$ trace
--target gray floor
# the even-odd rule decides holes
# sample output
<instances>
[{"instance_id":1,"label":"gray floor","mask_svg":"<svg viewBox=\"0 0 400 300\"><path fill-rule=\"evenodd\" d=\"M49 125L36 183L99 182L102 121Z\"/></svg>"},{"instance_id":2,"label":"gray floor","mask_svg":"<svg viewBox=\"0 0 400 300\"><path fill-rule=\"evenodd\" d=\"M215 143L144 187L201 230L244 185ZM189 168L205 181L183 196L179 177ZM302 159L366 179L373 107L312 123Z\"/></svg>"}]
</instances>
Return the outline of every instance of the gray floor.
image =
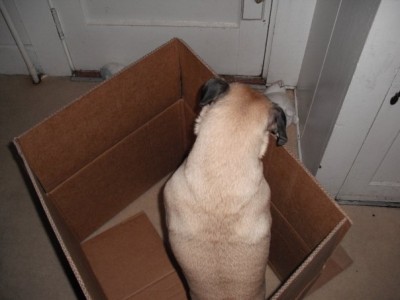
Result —
<instances>
[{"instance_id":1,"label":"gray floor","mask_svg":"<svg viewBox=\"0 0 400 300\"><path fill-rule=\"evenodd\" d=\"M92 87L96 83L80 82L72 82L67 78L45 78L41 84L33 85L27 76L0 76L0 138L1 142L0 153L0 192L1 196L0 209L0 299L77 299L81 297L79 290L74 290L75 284L70 278L71 274L62 257L35 198L28 187L15 159L10 143L12 139ZM308 298L328 300L345 299L394 299L400 299L400 209L347 206L342 206L355 223L342 244L354 261L353 265Z\"/></svg>"}]
</instances>

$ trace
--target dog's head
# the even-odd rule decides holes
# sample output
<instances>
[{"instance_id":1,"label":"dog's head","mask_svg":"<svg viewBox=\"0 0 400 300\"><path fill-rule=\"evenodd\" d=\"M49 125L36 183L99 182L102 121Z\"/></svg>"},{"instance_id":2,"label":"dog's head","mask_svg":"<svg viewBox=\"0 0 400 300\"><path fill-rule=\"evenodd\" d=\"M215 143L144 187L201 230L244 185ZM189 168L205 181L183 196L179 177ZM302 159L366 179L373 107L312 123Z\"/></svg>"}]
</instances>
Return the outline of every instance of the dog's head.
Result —
<instances>
[{"instance_id":1,"label":"dog's head","mask_svg":"<svg viewBox=\"0 0 400 300\"><path fill-rule=\"evenodd\" d=\"M263 126L265 131L273 133L277 136L277 145L280 146L284 145L287 141L286 126L286 117L282 108L278 105L272 102L264 95L242 84L235 83L230 85L224 80L220 78L212 78L203 85L200 91L200 100L199 104L202 109L196 122L195 133L198 134L200 130L200 125L203 119L213 107L214 105L221 101L226 101L227 106L235 106L239 109L236 112L244 114L248 107L260 113L253 113L250 115L257 119L257 116L261 116L259 120L247 120L246 122L258 121L261 123L265 123ZM230 111L235 114L235 109ZM234 115L231 115L232 119L235 119Z\"/></svg>"}]
</instances>

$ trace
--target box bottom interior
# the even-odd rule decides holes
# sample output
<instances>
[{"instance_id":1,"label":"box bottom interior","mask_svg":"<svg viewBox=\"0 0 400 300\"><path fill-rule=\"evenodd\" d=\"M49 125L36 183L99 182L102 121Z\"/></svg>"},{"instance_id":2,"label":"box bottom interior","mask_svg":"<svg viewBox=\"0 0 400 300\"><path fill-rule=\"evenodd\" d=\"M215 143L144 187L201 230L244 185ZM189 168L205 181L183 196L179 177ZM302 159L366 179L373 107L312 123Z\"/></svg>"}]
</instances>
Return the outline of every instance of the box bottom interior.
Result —
<instances>
[{"instance_id":1,"label":"box bottom interior","mask_svg":"<svg viewBox=\"0 0 400 300\"><path fill-rule=\"evenodd\" d=\"M133 216L134 216L141 212L145 213L161 238L164 240L167 234L165 223L165 213L163 203L163 194L162 192L165 184L171 175L169 174L154 185L148 190L116 215L101 226L86 239L82 243L82 244L100 235L106 231L122 223ZM266 272L265 281L266 279L266 296L271 296L282 283L268 265Z\"/></svg>"}]
</instances>

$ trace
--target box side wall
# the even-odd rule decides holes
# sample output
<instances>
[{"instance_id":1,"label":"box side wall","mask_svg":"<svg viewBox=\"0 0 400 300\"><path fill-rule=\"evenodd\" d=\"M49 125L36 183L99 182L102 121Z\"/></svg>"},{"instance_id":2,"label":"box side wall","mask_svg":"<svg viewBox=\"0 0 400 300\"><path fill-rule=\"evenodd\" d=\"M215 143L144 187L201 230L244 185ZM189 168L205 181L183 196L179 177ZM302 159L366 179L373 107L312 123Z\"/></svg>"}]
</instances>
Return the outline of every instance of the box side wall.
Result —
<instances>
[{"instance_id":1,"label":"box side wall","mask_svg":"<svg viewBox=\"0 0 400 300\"><path fill-rule=\"evenodd\" d=\"M289 300L301 298L307 291L310 286L310 282L314 281L322 271L323 267L343 237L350 227L350 222L344 217L338 224L329 234L313 251L302 264L293 274L271 298L272 299L285 299Z\"/></svg>"},{"instance_id":2,"label":"box side wall","mask_svg":"<svg viewBox=\"0 0 400 300\"><path fill-rule=\"evenodd\" d=\"M18 139L15 139L14 143L22 159L28 174L37 194L42 207L55 235L66 258L84 294L87 299L106 299L104 294L90 267L88 262L85 257L78 241L70 231L54 206L48 198L35 177L21 151Z\"/></svg>"},{"instance_id":3,"label":"box side wall","mask_svg":"<svg viewBox=\"0 0 400 300\"><path fill-rule=\"evenodd\" d=\"M336 276L348 268L353 262L353 261L342 247L341 245L338 245L331 256L326 263L321 273L315 282L307 292L306 295L309 295L320 288L325 284L331 280Z\"/></svg>"},{"instance_id":4,"label":"box side wall","mask_svg":"<svg viewBox=\"0 0 400 300\"><path fill-rule=\"evenodd\" d=\"M51 190L116 143L169 106L175 101L181 98L181 89L179 59L179 54L176 47L177 39L167 44L128 67L120 73L104 82L57 113L24 134L20 138L20 143L24 153L32 169L47 192Z\"/></svg>"},{"instance_id":5,"label":"box side wall","mask_svg":"<svg viewBox=\"0 0 400 300\"><path fill-rule=\"evenodd\" d=\"M88 165L48 194L59 210L67 223L81 242L105 222L134 200L159 180L175 169L183 161L184 143L182 136L184 119L182 112L183 100L180 100L167 109L162 113L104 153Z\"/></svg>"},{"instance_id":6,"label":"box side wall","mask_svg":"<svg viewBox=\"0 0 400 300\"><path fill-rule=\"evenodd\" d=\"M264 168L265 176L271 188L271 200L284 217L299 234L310 248L315 248L329 233L345 215L337 206L334 202L321 188L314 178L304 168L285 148L275 146L273 137L269 144L268 151L264 161Z\"/></svg>"},{"instance_id":7,"label":"box side wall","mask_svg":"<svg viewBox=\"0 0 400 300\"><path fill-rule=\"evenodd\" d=\"M304 168L285 148L276 146L274 137L270 136L270 141L264 161L264 172L271 189L272 212L273 216L270 256L270 264L282 280L286 279L302 262L308 255L335 227L341 220L347 218L328 195L324 192L315 180Z\"/></svg>"},{"instance_id":8,"label":"box side wall","mask_svg":"<svg viewBox=\"0 0 400 300\"><path fill-rule=\"evenodd\" d=\"M272 202L271 204L271 211L272 221L270 250L269 255L269 265L277 276L282 282L286 280L299 265L304 261L311 251L308 245L303 240L301 236L297 232L276 208Z\"/></svg>"},{"instance_id":9,"label":"box side wall","mask_svg":"<svg viewBox=\"0 0 400 300\"><path fill-rule=\"evenodd\" d=\"M187 45L182 42L178 44L182 79L182 87L183 97L188 105L191 109L196 115L199 111L198 100L198 94L201 87L207 80L213 77L219 76L201 60Z\"/></svg>"}]
</instances>

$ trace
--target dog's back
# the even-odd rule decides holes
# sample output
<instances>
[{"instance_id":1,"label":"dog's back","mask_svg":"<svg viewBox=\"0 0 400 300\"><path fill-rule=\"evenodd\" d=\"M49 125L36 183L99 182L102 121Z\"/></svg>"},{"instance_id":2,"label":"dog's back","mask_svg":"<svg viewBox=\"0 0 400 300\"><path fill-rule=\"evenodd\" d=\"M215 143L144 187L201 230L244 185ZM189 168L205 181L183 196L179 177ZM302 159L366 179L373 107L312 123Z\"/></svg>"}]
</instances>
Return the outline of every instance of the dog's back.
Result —
<instances>
[{"instance_id":1,"label":"dog's back","mask_svg":"<svg viewBox=\"0 0 400 300\"><path fill-rule=\"evenodd\" d=\"M205 206L198 202L202 201L201 195L193 194L184 174L186 169L180 168L166 185L165 194L169 237L173 252L183 270L189 285L192 299L263 299L265 290L264 279L269 247L269 234L270 218L268 210L269 188L264 182L252 201L234 213L223 213L223 209L218 197L215 197L215 211L212 204Z\"/></svg>"},{"instance_id":2,"label":"dog's back","mask_svg":"<svg viewBox=\"0 0 400 300\"><path fill-rule=\"evenodd\" d=\"M226 89L221 89L218 101L212 96L214 103L204 108L198 119L196 127L197 139L189 156L167 183L164 192L170 243L173 251L184 272L193 299L263 299L265 291L264 278L268 256L271 220L269 210L270 190L263 176L263 167L260 159L265 151L268 140L267 130L270 125L270 117L271 103L261 95L242 85L234 84Z\"/></svg>"}]
</instances>

